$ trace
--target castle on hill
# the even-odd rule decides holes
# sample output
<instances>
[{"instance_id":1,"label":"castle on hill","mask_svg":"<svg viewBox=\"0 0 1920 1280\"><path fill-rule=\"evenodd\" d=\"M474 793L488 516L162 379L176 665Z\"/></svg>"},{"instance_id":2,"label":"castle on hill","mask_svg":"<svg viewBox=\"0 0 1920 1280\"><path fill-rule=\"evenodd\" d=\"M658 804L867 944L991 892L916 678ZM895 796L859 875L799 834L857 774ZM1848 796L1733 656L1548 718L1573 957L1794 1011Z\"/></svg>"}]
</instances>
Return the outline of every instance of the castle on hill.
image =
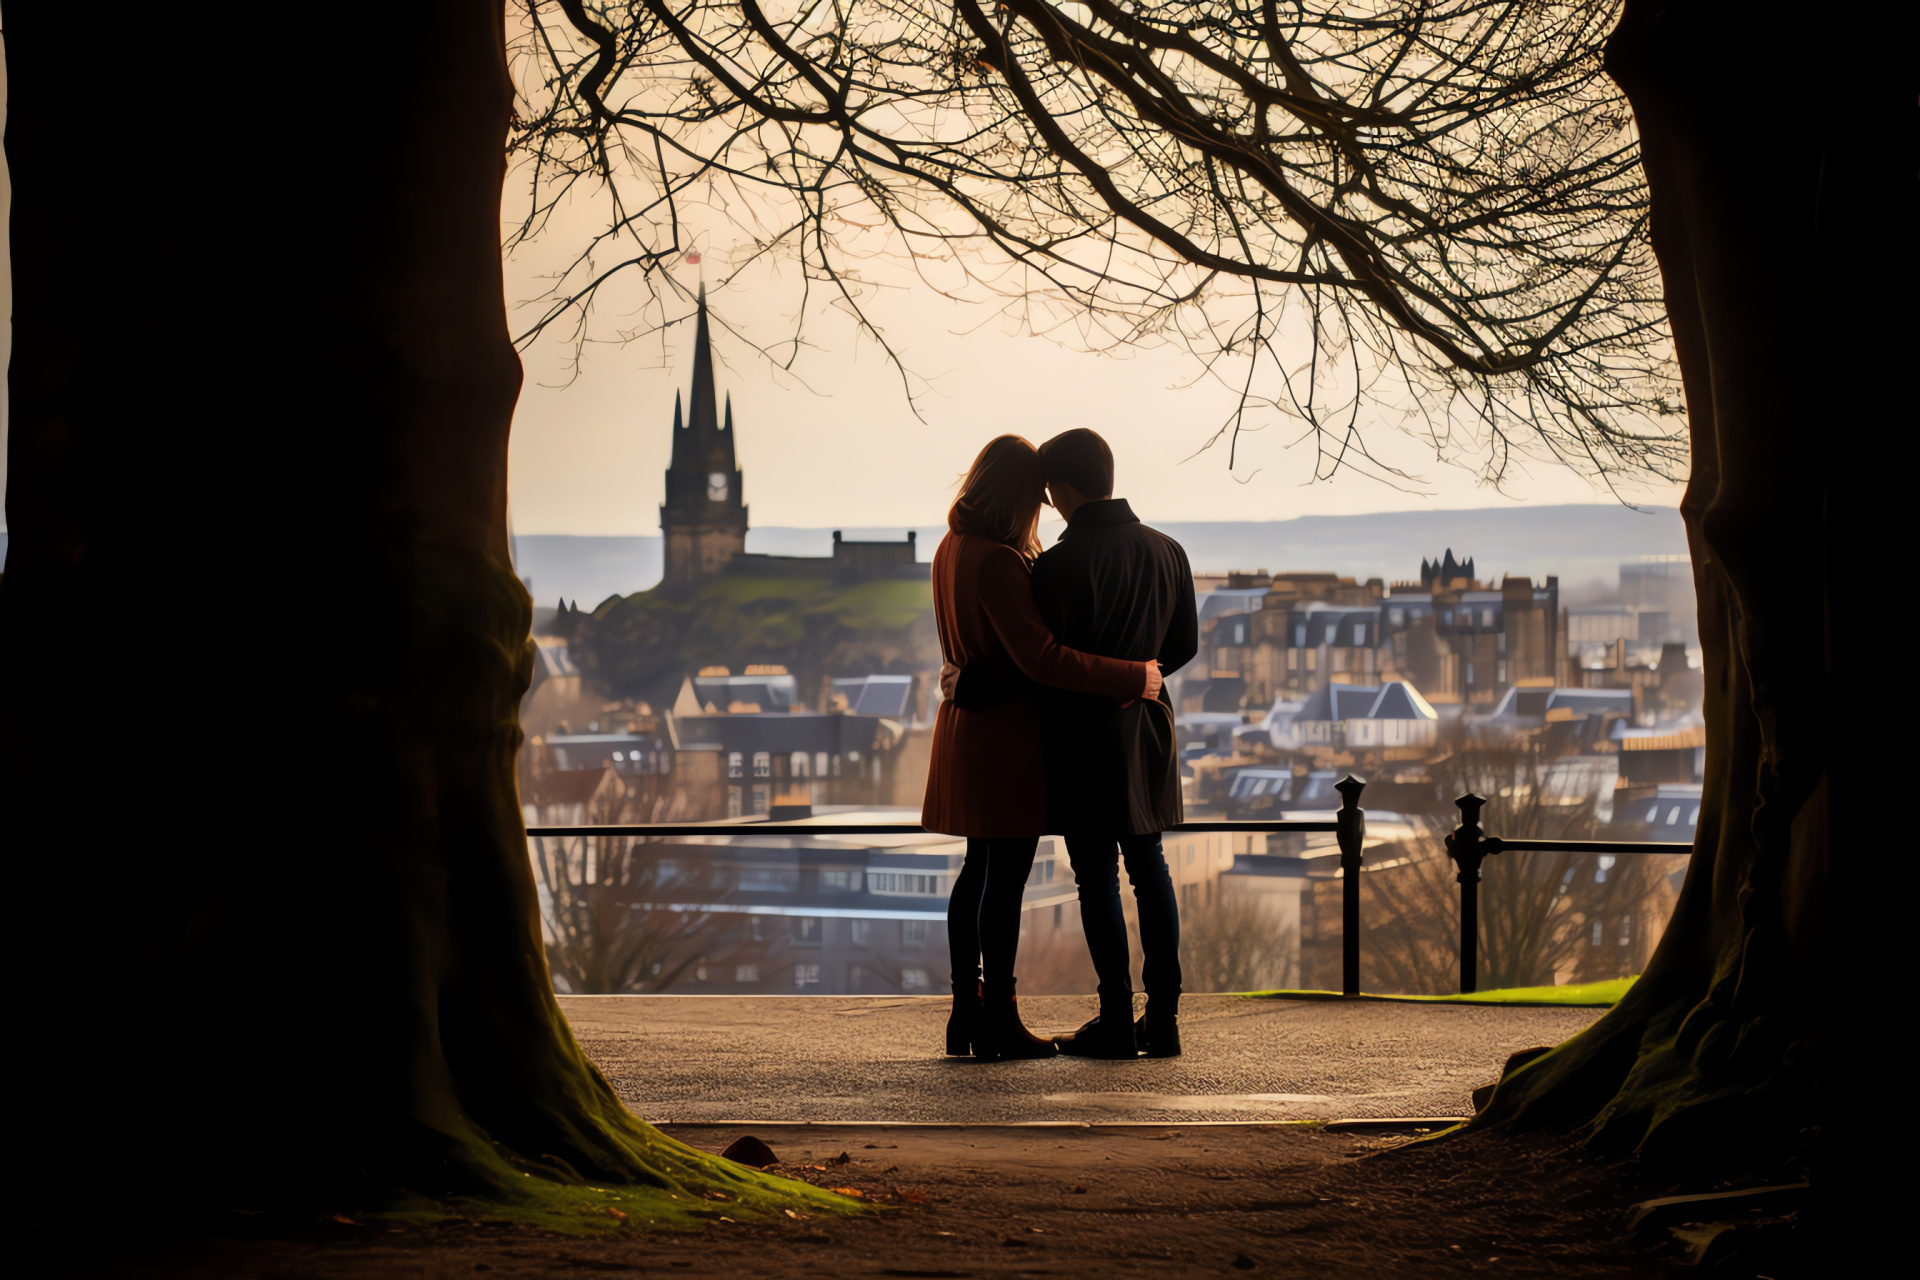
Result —
<instances>
[{"instance_id":1,"label":"castle on hill","mask_svg":"<svg viewBox=\"0 0 1920 1280\"><path fill-rule=\"evenodd\" d=\"M664 543L664 583L693 584L724 574L753 577L828 578L847 583L890 579L927 580L929 566L917 563L915 534L909 531L902 542L846 540L835 530L831 557L779 556L745 552L744 544L749 522L735 449L735 429L729 394L723 412L717 396L704 284L699 292L692 385L686 414L676 391L670 465L665 476L665 499L659 510Z\"/></svg>"}]
</instances>

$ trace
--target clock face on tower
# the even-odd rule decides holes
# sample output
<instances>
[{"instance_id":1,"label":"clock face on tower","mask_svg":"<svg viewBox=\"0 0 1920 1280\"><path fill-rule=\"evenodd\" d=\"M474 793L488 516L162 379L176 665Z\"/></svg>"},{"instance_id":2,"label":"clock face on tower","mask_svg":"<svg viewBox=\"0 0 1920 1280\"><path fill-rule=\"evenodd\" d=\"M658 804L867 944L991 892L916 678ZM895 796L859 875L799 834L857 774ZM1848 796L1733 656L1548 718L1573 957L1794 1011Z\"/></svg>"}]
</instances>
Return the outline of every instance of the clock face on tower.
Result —
<instances>
[{"instance_id":1,"label":"clock face on tower","mask_svg":"<svg viewBox=\"0 0 1920 1280\"><path fill-rule=\"evenodd\" d=\"M708 475L707 488L707 498L711 501L723 502L727 500L729 491L729 483L727 474L723 472L713 472Z\"/></svg>"}]
</instances>

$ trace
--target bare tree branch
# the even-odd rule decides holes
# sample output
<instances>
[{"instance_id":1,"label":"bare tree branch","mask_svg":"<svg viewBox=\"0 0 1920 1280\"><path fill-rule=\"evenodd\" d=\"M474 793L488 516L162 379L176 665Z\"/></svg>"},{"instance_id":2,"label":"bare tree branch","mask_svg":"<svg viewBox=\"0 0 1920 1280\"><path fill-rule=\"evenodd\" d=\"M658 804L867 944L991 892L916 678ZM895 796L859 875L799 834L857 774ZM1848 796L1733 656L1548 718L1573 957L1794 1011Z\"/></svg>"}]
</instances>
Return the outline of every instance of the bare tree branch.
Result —
<instances>
[{"instance_id":1,"label":"bare tree branch","mask_svg":"<svg viewBox=\"0 0 1920 1280\"><path fill-rule=\"evenodd\" d=\"M616 278L638 275L652 292L651 327L674 322L690 301L669 273L687 249L688 216L742 238L730 268L776 254L799 264L803 301L780 362L791 368L809 308L827 301L886 347L860 264L885 259L946 296L993 300L1023 325L1101 352L1170 343L1236 394L1236 408L1215 436L1234 450L1240 432L1294 418L1317 439L1316 479L1354 465L1392 484L1413 481L1380 463L1367 437L1382 424L1405 427L1498 484L1519 456L1547 458L1608 483L1639 473L1677 479L1686 463L1679 391L1648 232L1645 187L1629 111L1599 60L1618 0L1385 0L1341 2L1056 0L620 0L613 2L527 0L509 35L524 107L511 141L526 196L510 246L526 244L564 201L603 197L610 216L537 301L523 343L560 330L584 344L594 297Z\"/></svg>"}]
</instances>

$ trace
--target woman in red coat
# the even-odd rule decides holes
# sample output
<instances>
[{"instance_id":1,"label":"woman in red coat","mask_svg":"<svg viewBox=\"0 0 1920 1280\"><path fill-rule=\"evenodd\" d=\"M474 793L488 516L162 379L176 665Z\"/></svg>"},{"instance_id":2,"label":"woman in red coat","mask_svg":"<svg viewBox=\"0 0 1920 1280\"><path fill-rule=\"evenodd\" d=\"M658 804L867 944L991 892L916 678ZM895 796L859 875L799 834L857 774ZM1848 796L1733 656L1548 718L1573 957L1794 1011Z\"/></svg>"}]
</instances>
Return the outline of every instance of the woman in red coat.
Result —
<instances>
[{"instance_id":1,"label":"woman in red coat","mask_svg":"<svg viewBox=\"0 0 1920 1280\"><path fill-rule=\"evenodd\" d=\"M988 710L962 711L948 700L938 707L922 823L928 830L968 837L964 866L953 887L947 918L955 1001L946 1039L948 1053L993 1058L1051 1056L1055 1047L1025 1030L1016 1007L1014 969L1024 888L1046 820L1045 778L1039 717L1030 699L1018 696ZM1110 659L1059 646L1041 620L1027 578L1038 547L1037 526L1045 488L1038 456L1027 440L1007 434L991 441L976 459L949 514L949 531L935 555L932 576L936 617L944 656L956 667L1002 649L1025 675L1038 683L1125 700L1156 696L1161 679L1157 664Z\"/></svg>"}]
</instances>

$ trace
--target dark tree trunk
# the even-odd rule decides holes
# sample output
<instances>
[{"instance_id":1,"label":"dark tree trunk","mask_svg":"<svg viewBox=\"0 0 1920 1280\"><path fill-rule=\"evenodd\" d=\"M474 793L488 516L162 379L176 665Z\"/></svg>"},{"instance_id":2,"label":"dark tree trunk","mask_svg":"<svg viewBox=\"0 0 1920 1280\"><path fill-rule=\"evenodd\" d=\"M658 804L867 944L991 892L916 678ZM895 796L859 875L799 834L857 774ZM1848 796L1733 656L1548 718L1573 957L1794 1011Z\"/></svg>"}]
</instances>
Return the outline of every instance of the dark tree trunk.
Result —
<instances>
[{"instance_id":1,"label":"dark tree trunk","mask_svg":"<svg viewBox=\"0 0 1920 1280\"><path fill-rule=\"evenodd\" d=\"M521 373L505 327L498 213L510 99L499 0L442 0L370 11L307 6L213 12L146 5L9 4L6 33L15 297L6 575L0 586L0 733L11 873L29 950L16 970L34 1011L38 1109L58 1136L35 1155L105 1175L164 1152L158 1196L220 1206L368 1201L398 1188L491 1195L537 1178L698 1186L735 1176L631 1118L575 1044L551 993L515 789L516 705L530 675L529 599L511 570L505 520L507 435Z\"/></svg>"},{"instance_id":2,"label":"dark tree trunk","mask_svg":"<svg viewBox=\"0 0 1920 1280\"><path fill-rule=\"evenodd\" d=\"M1833 861L1828 794L1839 728L1831 716L1835 666L1831 613L1836 507L1865 500L1853 484L1834 489L1841 448L1877 454L1891 373L1859 256L1891 208L1878 176L1905 163L1876 153L1871 108L1858 99L1847 112L1794 108L1768 86L1783 30L1724 0L1629 0L1606 63L1629 96L1642 134L1653 203L1653 231L1687 395L1694 461L1683 509L1695 568L1705 662L1706 780L1693 860L1668 931L1631 994L1583 1035L1507 1075L1482 1123L1582 1124L1601 1142L1705 1179L1789 1175L1819 1158L1833 1114L1821 1091L1843 1028L1836 1008L1854 940L1838 934L1872 927L1862 894ZM1911 77L1895 74L1873 87L1873 67L1888 57L1853 38L1880 29L1870 14L1851 24L1830 70L1878 95Z\"/></svg>"}]
</instances>

